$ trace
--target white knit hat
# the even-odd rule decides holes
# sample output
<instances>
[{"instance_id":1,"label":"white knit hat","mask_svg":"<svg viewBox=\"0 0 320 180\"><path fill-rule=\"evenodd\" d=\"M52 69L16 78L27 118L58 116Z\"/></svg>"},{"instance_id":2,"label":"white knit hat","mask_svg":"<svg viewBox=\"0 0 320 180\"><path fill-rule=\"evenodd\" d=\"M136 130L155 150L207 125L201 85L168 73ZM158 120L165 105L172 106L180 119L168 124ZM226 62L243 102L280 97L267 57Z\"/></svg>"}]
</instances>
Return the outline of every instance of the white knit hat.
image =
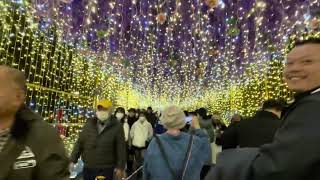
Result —
<instances>
[{"instance_id":1,"label":"white knit hat","mask_svg":"<svg viewBox=\"0 0 320 180\"><path fill-rule=\"evenodd\" d=\"M182 129L185 125L186 124L185 119L185 115L183 111L179 108L176 106L169 106L163 110L162 115L160 119L162 124L168 129L174 129L174 128L178 129Z\"/></svg>"}]
</instances>

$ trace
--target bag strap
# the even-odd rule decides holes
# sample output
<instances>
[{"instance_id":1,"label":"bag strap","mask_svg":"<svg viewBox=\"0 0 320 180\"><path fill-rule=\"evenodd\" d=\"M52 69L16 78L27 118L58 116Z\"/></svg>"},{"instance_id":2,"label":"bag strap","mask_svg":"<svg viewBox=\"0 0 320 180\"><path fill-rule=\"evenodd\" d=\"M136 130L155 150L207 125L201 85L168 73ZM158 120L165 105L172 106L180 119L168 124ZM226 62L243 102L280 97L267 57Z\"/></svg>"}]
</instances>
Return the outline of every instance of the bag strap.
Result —
<instances>
[{"instance_id":1,"label":"bag strap","mask_svg":"<svg viewBox=\"0 0 320 180\"><path fill-rule=\"evenodd\" d=\"M175 177L176 180L183 180L188 164L191 154L191 153L193 142L194 135L190 135L188 147L188 149L184 158L182 171L178 174L177 175L171 166L168 157L165 152L164 148L159 137L156 135L155 134L155 138L158 145L160 149L160 151L165 160L169 170L173 177Z\"/></svg>"},{"instance_id":2,"label":"bag strap","mask_svg":"<svg viewBox=\"0 0 320 180\"><path fill-rule=\"evenodd\" d=\"M188 166L189 161L191 156L193 143L194 136L192 135L191 134L189 141L188 149L184 160L183 167L182 176L182 180L183 180Z\"/></svg>"},{"instance_id":3,"label":"bag strap","mask_svg":"<svg viewBox=\"0 0 320 180\"><path fill-rule=\"evenodd\" d=\"M155 135L155 138L158 145L160 149L160 151L165 160L169 170L173 177L175 177L176 180L178 177L178 176L172 168L170 164L169 160L164 150L164 148L159 137L157 136L159 135Z\"/></svg>"}]
</instances>

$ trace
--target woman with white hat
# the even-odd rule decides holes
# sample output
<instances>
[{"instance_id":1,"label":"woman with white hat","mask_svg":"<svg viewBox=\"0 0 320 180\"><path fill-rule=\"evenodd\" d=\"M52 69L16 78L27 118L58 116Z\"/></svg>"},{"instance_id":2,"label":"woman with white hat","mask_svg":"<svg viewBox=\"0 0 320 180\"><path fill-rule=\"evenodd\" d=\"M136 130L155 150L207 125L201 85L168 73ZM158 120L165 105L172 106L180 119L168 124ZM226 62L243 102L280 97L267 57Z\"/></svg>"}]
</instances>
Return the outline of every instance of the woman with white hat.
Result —
<instances>
[{"instance_id":1,"label":"woman with white hat","mask_svg":"<svg viewBox=\"0 0 320 180\"><path fill-rule=\"evenodd\" d=\"M159 136L156 136L151 142L145 155L143 179L146 180L199 180L201 170L206 161L210 158L210 146L209 139L205 132L200 129L199 121L197 117L194 117L191 125L194 129L192 135L179 131L186 125L184 112L176 106L171 106L166 108L165 108L160 119L162 123L166 128L167 132Z\"/></svg>"}]
</instances>

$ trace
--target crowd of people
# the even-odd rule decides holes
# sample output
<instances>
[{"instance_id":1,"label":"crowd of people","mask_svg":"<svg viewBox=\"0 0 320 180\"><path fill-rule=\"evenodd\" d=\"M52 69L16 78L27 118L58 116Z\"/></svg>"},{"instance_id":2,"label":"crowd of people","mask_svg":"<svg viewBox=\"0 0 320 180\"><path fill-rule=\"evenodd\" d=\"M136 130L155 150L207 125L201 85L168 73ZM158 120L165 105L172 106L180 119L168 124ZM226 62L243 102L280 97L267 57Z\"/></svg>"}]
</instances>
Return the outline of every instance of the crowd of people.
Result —
<instances>
[{"instance_id":1,"label":"crowd of people","mask_svg":"<svg viewBox=\"0 0 320 180\"><path fill-rule=\"evenodd\" d=\"M25 105L26 81L23 72L1 65L0 72L0 180L69 180L69 171L80 159L85 164L81 178L85 180L105 179L182 180L298 180L320 179L320 146L318 142L320 138L319 128L320 124L320 39L309 39L296 43L294 48L288 54L283 74L289 89L295 92L295 100L292 104L278 100L266 100L259 111L252 117L244 117L236 113L231 120L231 124L227 127L222 120L218 112L214 112L210 115L204 107L192 112L185 112L175 105L167 107L162 112L154 112L150 106L147 110L129 109L127 113L122 107L115 108L112 102L108 100L99 101L96 107L96 117L88 119L81 131L70 157L67 156L61 140L54 128L42 120L40 116L33 112Z\"/></svg>"}]
</instances>

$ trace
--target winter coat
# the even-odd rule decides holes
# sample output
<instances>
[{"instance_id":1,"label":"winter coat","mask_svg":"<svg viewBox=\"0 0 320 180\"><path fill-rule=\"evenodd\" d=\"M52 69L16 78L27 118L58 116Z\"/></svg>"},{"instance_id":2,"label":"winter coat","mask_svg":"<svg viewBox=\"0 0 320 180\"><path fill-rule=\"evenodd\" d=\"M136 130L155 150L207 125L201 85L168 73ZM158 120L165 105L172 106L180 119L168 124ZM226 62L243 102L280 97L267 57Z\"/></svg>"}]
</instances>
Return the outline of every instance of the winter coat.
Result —
<instances>
[{"instance_id":1,"label":"winter coat","mask_svg":"<svg viewBox=\"0 0 320 180\"><path fill-rule=\"evenodd\" d=\"M75 164L81 155L85 167L90 168L113 168L124 169L126 161L126 146L124 132L123 128L120 122L113 117L109 120L107 120L105 127L100 134L98 131L97 125L98 121L97 118L89 119L83 128L76 143L73 151L71 155L71 160Z\"/></svg>"},{"instance_id":2,"label":"winter coat","mask_svg":"<svg viewBox=\"0 0 320 180\"><path fill-rule=\"evenodd\" d=\"M320 142L319 144L320 134L319 128L320 126L320 92L316 91L305 93L296 98L296 102L291 105L283 116L281 121L281 125L276 134L272 143L264 145L255 149L241 148L234 150L229 150L222 152L218 159L217 166L211 171L206 179L209 180L316 180L320 179Z\"/></svg>"},{"instance_id":3,"label":"winter coat","mask_svg":"<svg viewBox=\"0 0 320 180\"><path fill-rule=\"evenodd\" d=\"M276 132L279 127L281 122L279 118L274 114L270 112L266 111L258 111L255 116L251 118L243 120L239 122L231 124L224 132L221 137L222 150L235 148L240 147L259 147L264 144L271 143Z\"/></svg>"},{"instance_id":4,"label":"winter coat","mask_svg":"<svg viewBox=\"0 0 320 180\"><path fill-rule=\"evenodd\" d=\"M194 141L192 147L190 159L188 163L184 180L200 180L200 173L202 168L209 157L211 152L210 144L207 135L204 131L199 129L200 130L195 130L194 137ZM145 155L145 159L143 167L143 180L175 180L172 176L165 160L161 153L158 145L156 141L152 140L149 146ZM159 136L159 138L163 146L165 152L168 157L171 166L176 173L182 171L184 160L189 144L190 134L182 132L177 136L170 135L166 133Z\"/></svg>"},{"instance_id":5,"label":"winter coat","mask_svg":"<svg viewBox=\"0 0 320 180\"><path fill-rule=\"evenodd\" d=\"M48 124L39 116L26 107L22 107L18 112L13 126L11 130L11 137L7 142L0 154L0 180L69 180L69 173L68 169L69 165L69 161L65 151L64 146L56 130Z\"/></svg>"},{"instance_id":6,"label":"winter coat","mask_svg":"<svg viewBox=\"0 0 320 180\"><path fill-rule=\"evenodd\" d=\"M135 147L140 148L145 148L147 144L147 140L148 141L152 138L153 134L153 129L151 124L147 121L144 121L142 124L140 121L136 121L133 125L130 132L130 136L132 141L132 145Z\"/></svg>"},{"instance_id":7,"label":"winter coat","mask_svg":"<svg viewBox=\"0 0 320 180\"><path fill-rule=\"evenodd\" d=\"M125 122L123 123L122 124L124 132L125 140L127 143L129 139L130 128L128 123L127 122Z\"/></svg>"},{"instance_id":8,"label":"winter coat","mask_svg":"<svg viewBox=\"0 0 320 180\"><path fill-rule=\"evenodd\" d=\"M231 124L230 124L221 135L219 141L220 139L219 143L221 144L223 150L228 149L237 148L239 143L238 141L239 131L239 127L238 127L240 122L235 122Z\"/></svg>"},{"instance_id":9,"label":"winter coat","mask_svg":"<svg viewBox=\"0 0 320 180\"><path fill-rule=\"evenodd\" d=\"M214 127L212 123L212 120L210 119L200 119L199 121L201 129L203 129L205 132L206 133L208 134L210 143L214 142L215 140L215 132Z\"/></svg>"},{"instance_id":10,"label":"winter coat","mask_svg":"<svg viewBox=\"0 0 320 180\"><path fill-rule=\"evenodd\" d=\"M157 116L155 115L157 114L152 113L148 113L147 112L146 117L148 121L151 125L153 128L154 128L158 120Z\"/></svg>"},{"instance_id":11,"label":"winter coat","mask_svg":"<svg viewBox=\"0 0 320 180\"><path fill-rule=\"evenodd\" d=\"M259 147L262 145L267 144L272 142L275 134L279 127L281 123L281 120L274 114L270 112L266 111L259 111L254 117L247 120L244 120L239 123L237 136L238 142L237 146L238 145L241 147Z\"/></svg>"},{"instance_id":12,"label":"winter coat","mask_svg":"<svg viewBox=\"0 0 320 180\"><path fill-rule=\"evenodd\" d=\"M127 117L129 126L130 129L133 125L133 124L139 119L134 116L134 117L127 116L129 117Z\"/></svg>"}]
</instances>

